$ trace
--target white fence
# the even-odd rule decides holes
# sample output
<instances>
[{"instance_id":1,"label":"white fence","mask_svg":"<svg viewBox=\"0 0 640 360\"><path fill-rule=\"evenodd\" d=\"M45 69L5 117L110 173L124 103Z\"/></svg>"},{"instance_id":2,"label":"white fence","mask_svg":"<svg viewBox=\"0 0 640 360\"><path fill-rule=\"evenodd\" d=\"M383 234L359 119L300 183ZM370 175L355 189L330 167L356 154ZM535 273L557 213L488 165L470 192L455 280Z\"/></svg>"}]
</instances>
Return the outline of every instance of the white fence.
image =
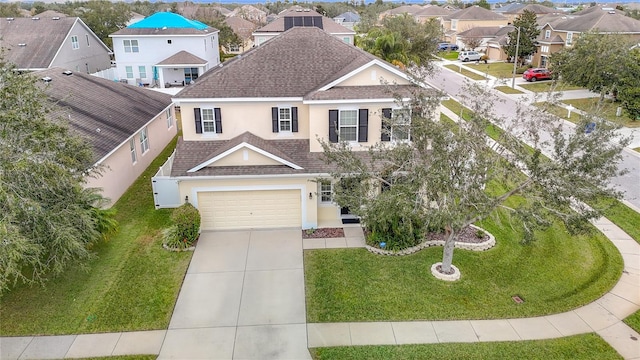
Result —
<instances>
[{"instance_id":1,"label":"white fence","mask_svg":"<svg viewBox=\"0 0 640 360\"><path fill-rule=\"evenodd\" d=\"M118 81L118 75L115 67L113 67L91 74L91 75L109 80Z\"/></svg>"},{"instance_id":2,"label":"white fence","mask_svg":"<svg viewBox=\"0 0 640 360\"><path fill-rule=\"evenodd\" d=\"M181 205L179 190L178 185L178 181L170 177L172 165L175 154L175 149L174 151L163 165L159 169L157 173L151 178L155 209L166 208L175 208Z\"/></svg>"}]
</instances>

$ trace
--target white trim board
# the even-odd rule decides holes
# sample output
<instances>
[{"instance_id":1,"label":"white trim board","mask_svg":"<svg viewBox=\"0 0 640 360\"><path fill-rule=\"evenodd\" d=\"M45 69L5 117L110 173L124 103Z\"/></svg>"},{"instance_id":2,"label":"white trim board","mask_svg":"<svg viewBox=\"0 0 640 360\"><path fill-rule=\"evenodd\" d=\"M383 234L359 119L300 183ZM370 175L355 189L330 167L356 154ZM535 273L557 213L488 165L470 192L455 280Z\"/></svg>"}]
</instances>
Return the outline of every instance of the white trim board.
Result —
<instances>
[{"instance_id":1,"label":"white trim board","mask_svg":"<svg viewBox=\"0 0 640 360\"><path fill-rule=\"evenodd\" d=\"M189 173L195 172L235 152L241 149L249 149L289 167L298 170L302 170L303 168L295 164L281 158L257 147L253 145L244 142L237 145L232 148L227 150L220 154L186 171Z\"/></svg>"},{"instance_id":2,"label":"white trim board","mask_svg":"<svg viewBox=\"0 0 640 360\"><path fill-rule=\"evenodd\" d=\"M372 66L377 65L390 72L408 81L412 82L407 74L392 66L378 59L374 59L368 63L335 80L324 86L318 89L317 91L325 91L354 76Z\"/></svg>"}]
</instances>

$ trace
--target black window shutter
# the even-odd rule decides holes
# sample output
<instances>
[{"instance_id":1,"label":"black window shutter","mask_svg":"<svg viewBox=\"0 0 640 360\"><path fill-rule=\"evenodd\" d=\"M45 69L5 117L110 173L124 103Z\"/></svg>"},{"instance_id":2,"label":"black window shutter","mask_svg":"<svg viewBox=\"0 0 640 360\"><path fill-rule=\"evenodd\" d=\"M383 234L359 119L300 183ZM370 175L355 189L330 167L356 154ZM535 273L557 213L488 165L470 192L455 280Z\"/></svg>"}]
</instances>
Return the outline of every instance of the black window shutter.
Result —
<instances>
[{"instance_id":1,"label":"black window shutter","mask_svg":"<svg viewBox=\"0 0 640 360\"><path fill-rule=\"evenodd\" d=\"M298 132L298 111L297 107L293 107L291 108L292 126L292 132Z\"/></svg>"},{"instance_id":2,"label":"black window shutter","mask_svg":"<svg viewBox=\"0 0 640 360\"><path fill-rule=\"evenodd\" d=\"M272 132L276 133L279 132L278 115L278 107L273 107L271 108L272 116Z\"/></svg>"},{"instance_id":3,"label":"black window shutter","mask_svg":"<svg viewBox=\"0 0 640 360\"><path fill-rule=\"evenodd\" d=\"M368 109L360 109L359 111L358 142L367 142L368 140Z\"/></svg>"},{"instance_id":4,"label":"black window shutter","mask_svg":"<svg viewBox=\"0 0 640 360\"><path fill-rule=\"evenodd\" d=\"M389 121L391 118L392 111L391 108L383 108L382 111L383 115L382 122L381 141L390 141L390 134L391 130L390 126Z\"/></svg>"},{"instance_id":5,"label":"black window shutter","mask_svg":"<svg viewBox=\"0 0 640 360\"><path fill-rule=\"evenodd\" d=\"M329 110L329 141L332 143L337 143L338 141L338 134L337 130L338 124L338 110Z\"/></svg>"},{"instance_id":6,"label":"black window shutter","mask_svg":"<svg viewBox=\"0 0 640 360\"><path fill-rule=\"evenodd\" d=\"M215 129L216 133L222 133L222 125L221 112L220 108L214 108L215 124Z\"/></svg>"},{"instance_id":7,"label":"black window shutter","mask_svg":"<svg viewBox=\"0 0 640 360\"><path fill-rule=\"evenodd\" d=\"M200 108L194 108L194 112L195 124L196 133L200 134L202 133L202 129L201 114Z\"/></svg>"}]
</instances>

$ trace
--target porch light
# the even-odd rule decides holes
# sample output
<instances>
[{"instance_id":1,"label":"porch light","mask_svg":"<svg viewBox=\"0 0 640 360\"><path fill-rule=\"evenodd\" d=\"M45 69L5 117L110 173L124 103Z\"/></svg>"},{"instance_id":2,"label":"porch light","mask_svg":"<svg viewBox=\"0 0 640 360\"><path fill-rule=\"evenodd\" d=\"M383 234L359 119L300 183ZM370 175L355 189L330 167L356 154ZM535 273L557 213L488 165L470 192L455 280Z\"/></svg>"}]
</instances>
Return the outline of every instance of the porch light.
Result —
<instances>
[{"instance_id":1,"label":"porch light","mask_svg":"<svg viewBox=\"0 0 640 360\"><path fill-rule=\"evenodd\" d=\"M310 200L313 199L313 195L311 191L309 194L309 198Z\"/></svg>"},{"instance_id":2,"label":"porch light","mask_svg":"<svg viewBox=\"0 0 640 360\"><path fill-rule=\"evenodd\" d=\"M189 198L187 194L185 197L185 203L188 203L189 202Z\"/></svg>"}]
</instances>

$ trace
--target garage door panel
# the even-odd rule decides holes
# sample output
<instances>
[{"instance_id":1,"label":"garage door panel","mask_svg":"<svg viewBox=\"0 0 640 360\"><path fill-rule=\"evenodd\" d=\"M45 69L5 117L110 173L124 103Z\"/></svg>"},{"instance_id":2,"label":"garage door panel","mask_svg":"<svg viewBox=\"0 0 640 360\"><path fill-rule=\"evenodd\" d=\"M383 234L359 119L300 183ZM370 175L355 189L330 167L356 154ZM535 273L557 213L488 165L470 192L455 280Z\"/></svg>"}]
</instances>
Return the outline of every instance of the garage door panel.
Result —
<instances>
[{"instance_id":1,"label":"garage door panel","mask_svg":"<svg viewBox=\"0 0 640 360\"><path fill-rule=\"evenodd\" d=\"M198 205L202 218L202 230L225 229L256 228L295 227L301 226L301 199L300 190L266 190L261 191L203 192L198 194Z\"/></svg>"}]
</instances>

